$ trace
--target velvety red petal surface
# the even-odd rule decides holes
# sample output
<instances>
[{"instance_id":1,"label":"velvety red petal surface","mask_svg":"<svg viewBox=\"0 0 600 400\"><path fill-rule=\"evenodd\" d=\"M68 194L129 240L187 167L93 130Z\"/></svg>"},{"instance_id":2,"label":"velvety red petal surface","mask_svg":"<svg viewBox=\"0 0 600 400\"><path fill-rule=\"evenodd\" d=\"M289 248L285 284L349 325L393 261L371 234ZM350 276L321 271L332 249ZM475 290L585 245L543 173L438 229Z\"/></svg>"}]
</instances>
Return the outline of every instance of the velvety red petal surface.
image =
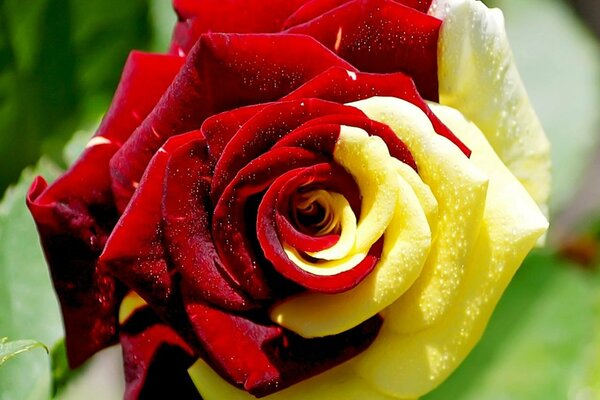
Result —
<instances>
[{"instance_id":1,"label":"velvety red petal surface","mask_svg":"<svg viewBox=\"0 0 600 400\"><path fill-rule=\"evenodd\" d=\"M78 161L60 178L48 187L41 177L33 183L27 198L27 204L35 220L61 306L66 333L67 349L70 365L76 367L98 350L115 340L116 328L116 311L120 297L117 284L112 276L97 264L98 257L118 217L113 202L108 164L110 159L139 123L151 111L178 71L183 61L176 57L132 52L126 64L111 107L104 118L96 134Z\"/></svg>"},{"instance_id":2,"label":"velvety red petal surface","mask_svg":"<svg viewBox=\"0 0 600 400\"><path fill-rule=\"evenodd\" d=\"M375 338L382 324L381 317L375 316L356 327L339 335L315 339L304 339L280 327L272 326L266 317L252 318L227 313L200 303L187 306L191 322L206 351L209 363L226 379L233 384L259 397L266 395L324 371L354 356L364 350Z\"/></svg>"},{"instance_id":3,"label":"velvety red petal surface","mask_svg":"<svg viewBox=\"0 0 600 400\"><path fill-rule=\"evenodd\" d=\"M163 233L161 213L161 206L163 195L163 184L167 163L172 153L184 144L202 135L199 131L171 138L156 154L147 169L137 191L115 227L100 258L100 264L142 297L164 317L175 321L179 310L183 315L183 309L180 304L179 289L172 272L173 268L163 247Z\"/></svg>"},{"instance_id":4,"label":"velvety red petal surface","mask_svg":"<svg viewBox=\"0 0 600 400\"><path fill-rule=\"evenodd\" d=\"M120 334L120 341L122 346L126 387L124 395L124 400L151 399L163 399L176 397L184 399L202 399L188 374L186 369L197 359L192 350L181 337L168 326L162 323L147 305L137 310L121 325Z\"/></svg>"},{"instance_id":5,"label":"velvety red petal surface","mask_svg":"<svg viewBox=\"0 0 600 400\"><path fill-rule=\"evenodd\" d=\"M206 139L211 163L214 166L222 154L227 144L244 124L258 112L269 105L270 103L243 107L217 114L206 119L202 125L201 130Z\"/></svg>"},{"instance_id":6,"label":"velvety red petal surface","mask_svg":"<svg viewBox=\"0 0 600 400\"><path fill-rule=\"evenodd\" d=\"M258 156L266 151L284 136L302 124L317 117L330 114L340 114L365 115L356 109L338 104L317 99L301 99L277 102L263 108L245 123L230 140L224 149L215 167L211 192L213 199L217 200L227 184L233 179L240 169ZM333 147L324 151L331 154Z\"/></svg>"},{"instance_id":7,"label":"velvety red petal surface","mask_svg":"<svg viewBox=\"0 0 600 400\"><path fill-rule=\"evenodd\" d=\"M179 21L175 28L171 50L172 54L187 54L201 35L205 33L217 32L228 33L274 33L282 30L283 22L299 7L307 0L245 0L241 2L237 0L174 0L173 5L179 17Z\"/></svg>"},{"instance_id":8,"label":"velvety red petal surface","mask_svg":"<svg viewBox=\"0 0 600 400\"><path fill-rule=\"evenodd\" d=\"M211 232L212 208L209 194L211 181L206 142L202 139L195 139L178 148L169 160L162 190L162 213L164 232L164 242L171 259L181 276L180 283L184 303L195 302L201 300L222 308L239 311L255 308L257 304L238 287L226 273L214 244Z\"/></svg>"},{"instance_id":9,"label":"velvety red petal surface","mask_svg":"<svg viewBox=\"0 0 600 400\"><path fill-rule=\"evenodd\" d=\"M313 37L361 71L382 73L403 72L412 77L421 95L428 100L438 101L437 62L437 42L442 21L391 0L353 0L298 26L292 27L285 32L306 34Z\"/></svg>"}]
</instances>

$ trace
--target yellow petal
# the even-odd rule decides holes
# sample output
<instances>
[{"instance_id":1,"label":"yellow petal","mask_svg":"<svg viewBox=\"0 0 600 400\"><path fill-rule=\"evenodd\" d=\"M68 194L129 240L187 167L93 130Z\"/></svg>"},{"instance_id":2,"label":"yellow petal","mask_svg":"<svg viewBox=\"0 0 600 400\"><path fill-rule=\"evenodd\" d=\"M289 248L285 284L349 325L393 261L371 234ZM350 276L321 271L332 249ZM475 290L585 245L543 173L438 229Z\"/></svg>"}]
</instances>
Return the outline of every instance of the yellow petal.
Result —
<instances>
[{"instance_id":1,"label":"yellow petal","mask_svg":"<svg viewBox=\"0 0 600 400\"><path fill-rule=\"evenodd\" d=\"M147 305L147 304L137 293L133 291L129 291L122 301L119 310L119 323L121 324L125 323L130 316L137 310Z\"/></svg>"},{"instance_id":2,"label":"yellow petal","mask_svg":"<svg viewBox=\"0 0 600 400\"><path fill-rule=\"evenodd\" d=\"M500 160L477 127L463 118L459 111L433 106L434 111L472 150L471 162L489 177L489 185L482 225L473 250L467 261L466 268L457 297L445 317L437 323L419 332L412 334L404 334L395 329L396 312L402 312L393 306L387 310L382 330L373 344L354 360L360 375L384 393L401 397L416 397L425 394L441 383L462 361L477 342L498 300L523 259L547 228L548 223L531 197Z\"/></svg>"},{"instance_id":3,"label":"yellow petal","mask_svg":"<svg viewBox=\"0 0 600 400\"><path fill-rule=\"evenodd\" d=\"M502 161L523 185L547 216L547 203L550 190L550 146L539 121L530 103L515 64L505 31L503 13L497 9L488 9L482 2L473 0L438 0L432 10L434 15L444 20L440 34L438 53L438 70L440 103L457 109L480 128Z\"/></svg>"},{"instance_id":4,"label":"yellow petal","mask_svg":"<svg viewBox=\"0 0 600 400\"><path fill-rule=\"evenodd\" d=\"M354 248L356 252L367 251L382 235L393 216L398 193L397 180L393 165L390 161L389 152L383 140L376 136L370 136L362 129L346 126L341 126L339 138L336 144L334 152L334 160L352 175L358 186L362 197L361 214L358 223Z\"/></svg>"},{"instance_id":5,"label":"yellow petal","mask_svg":"<svg viewBox=\"0 0 600 400\"><path fill-rule=\"evenodd\" d=\"M395 322L397 329L406 332L414 332L420 330L442 318L455 299L463 275L467 257L472 250L482 218L487 188L487 179L454 144L437 134L433 129L429 120L422 111L410 103L396 98L377 97L350 104L364 111L369 118L387 124L409 148L416 161L421 179L429 186L438 203L437 235L429 256L420 276L415 283L393 306L402 310Z\"/></svg>"},{"instance_id":6,"label":"yellow petal","mask_svg":"<svg viewBox=\"0 0 600 400\"><path fill-rule=\"evenodd\" d=\"M397 161L395 164L398 175L405 179L414 191L425 214L431 231L432 238L435 238L437 229L438 217L438 203L430 188L423 182L417 172L412 168L403 162Z\"/></svg>"}]
</instances>

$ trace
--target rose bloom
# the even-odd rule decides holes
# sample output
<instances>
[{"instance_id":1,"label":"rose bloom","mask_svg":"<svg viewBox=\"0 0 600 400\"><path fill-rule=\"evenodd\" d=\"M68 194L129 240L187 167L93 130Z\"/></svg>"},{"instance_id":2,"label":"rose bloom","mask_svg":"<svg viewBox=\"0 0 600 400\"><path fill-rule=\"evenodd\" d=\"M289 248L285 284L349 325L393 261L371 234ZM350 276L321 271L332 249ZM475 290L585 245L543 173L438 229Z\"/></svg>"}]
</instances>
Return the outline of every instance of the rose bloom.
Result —
<instances>
[{"instance_id":1,"label":"rose bloom","mask_svg":"<svg viewBox=\"0 0 600 400\"><path fill-rule=\"evenodd\" d=\"M387 399L419 397L436 387L459 365L479 339L493 309L522 260L548 229L544 211L549 189L549 145L518 76L504 30L502 13L473 0L351 0L174 0L178 20L169 54L130 53L112 105L78 161L50 187L40 177L32 184L27 201L36 222L62 310L69 363L75 368L101 349L118 342L122 345L127 399L173 395L211 399Z\"/></svg>"}]
</instances>

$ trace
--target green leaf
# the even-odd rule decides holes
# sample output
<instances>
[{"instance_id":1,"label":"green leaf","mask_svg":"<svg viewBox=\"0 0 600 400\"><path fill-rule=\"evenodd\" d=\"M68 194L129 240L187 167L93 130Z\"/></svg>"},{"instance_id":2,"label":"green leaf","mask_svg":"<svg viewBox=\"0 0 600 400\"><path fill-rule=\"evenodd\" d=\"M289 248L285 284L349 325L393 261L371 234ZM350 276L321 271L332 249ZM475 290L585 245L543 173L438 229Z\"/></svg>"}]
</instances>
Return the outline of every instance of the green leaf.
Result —
<instances>
[{"instance_id":1,"label":"green leaf","mask_svg":"<svg viewBox=\"0 0 600 400\"><path fill-rule=\"evenodd\" d=\"M451 399L472 400L487 399L536 400L578 398L600 398L600 322L597 315L600 310L600 274L595 271L585 271L548 253L538 252L528 258L515 277L498 306L480 343L453 376L423 400ZM591 397L579 397L591 393Z\"/></svg>"},{"instance_id":2,"label":"green leaf","mask_svg":"<svg viewBox=\"0 0 600 400\"><path fill-rule=\"evenodd\" d=\"M0 314L0 336L15 339L31 339L49 345L57 341L63 334L61 319L58 304L54 294L34 223L25 205L25 194L35 175L41 173L48 179L52 179L59 174L59 170L53 163L43 159L35 169L23 172L20 183L16 186L8 190L0 205L0 303L2 307ZM12 360L1 367L0 380L0 400L47 398L50 390L50 369L48 357L40 352L27 352Z\"/></svg>"},{"instance_id":3,"label":"green leaf","mask_svg":"<svg viewBox=\"0 0 600 400\"><path fill-rule=\"evenodd\" d=\"M64 339L62 339L52 348L51 355L52 383L52 397L56 396L58 392L62 391L69 381L78 375L81 369L71 369L68 364L68 360L66 352L66 347Z\"/></svg>"},{"instance_id":4,"label":"green leaf","mask_svg":"<svg viewBox=\"0 0 600 400\"><path fill-rule=\"evenodd\" d=\"M507 31L518 67L533 104L552 143L553 187L550 206L553 215L563 209L581 183L582 174L590 159L598 139L597 133L600 128L600 115L597 111L600 98L600 45L562 0L494 0L486 3L499 7L504 12Z\"/></svg>"},{"instance_id":5,"label":"green leaf","mask_svg":"<svg viewBox=\"0 0 600 400\"><path fill-rule=\"evenodd\" d=\"M43 343L33 340L26 340L8 341L8 338L4 337L5 338L0 338L0 366L10 359L22 353L32 350L36 348L44 348L48 354L48 349Z\"/></svg>"}]
</instances>

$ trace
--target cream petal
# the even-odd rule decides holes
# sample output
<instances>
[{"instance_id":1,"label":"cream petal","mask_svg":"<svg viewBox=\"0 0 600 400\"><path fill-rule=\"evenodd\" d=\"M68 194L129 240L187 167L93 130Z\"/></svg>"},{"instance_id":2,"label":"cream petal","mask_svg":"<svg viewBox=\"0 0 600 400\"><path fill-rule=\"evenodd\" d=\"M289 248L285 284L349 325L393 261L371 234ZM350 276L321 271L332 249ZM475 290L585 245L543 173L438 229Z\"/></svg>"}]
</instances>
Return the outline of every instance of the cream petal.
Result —
<instances>
[{"instance_id":1,"label":"cream petal","mask_svg":"<svg viewBox=\"0 0 600 400\"><path fill-rule=\"evenodd\" d=\"M548 198L550 191L550 145L536 114L531 105L516 67L505 30L503 14L499 9L488 9L482 2L473 0L437 0L429 11L435 16L444 20L440 34L438 56L438 70L440 103L457 109L478 126L503 162L523 185L546 216Z\"/></svg>"}]
</instances>

